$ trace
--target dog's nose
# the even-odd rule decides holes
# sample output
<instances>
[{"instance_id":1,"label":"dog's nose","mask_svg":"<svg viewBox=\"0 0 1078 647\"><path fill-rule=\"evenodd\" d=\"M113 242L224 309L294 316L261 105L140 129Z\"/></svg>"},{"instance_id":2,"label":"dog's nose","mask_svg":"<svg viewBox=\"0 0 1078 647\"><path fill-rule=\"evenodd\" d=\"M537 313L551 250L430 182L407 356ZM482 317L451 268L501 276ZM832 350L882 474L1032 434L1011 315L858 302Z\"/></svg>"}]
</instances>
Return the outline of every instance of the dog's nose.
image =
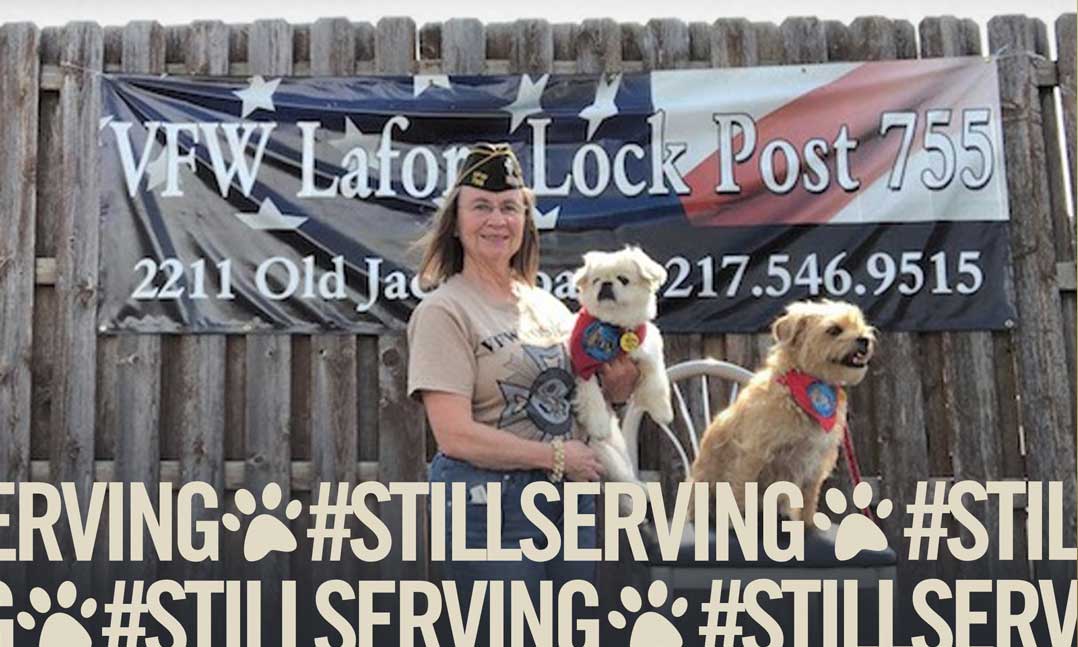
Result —
<instances>
[{"instance_id":1,"label":"dog's nose","mask_svg":"<svg viewBox=\"0 0 1078 647\"><path fill-rule=\"evenodd\" d=\"M616 301L616 298L612 282L602 282L598 295L598 300L609 300Z\"/></svg>"},{"instance_id":2,"label":"dog's nose","mask_svg":"<svg viewBox=\"0 0 1078 647\"><path fill-rule=\"evenodd\" d=\"M870 342L869 338L865 337L860 337L856 339L857 345L858 352L865 353L868 351Z\"/></svg>"}]
</instances>

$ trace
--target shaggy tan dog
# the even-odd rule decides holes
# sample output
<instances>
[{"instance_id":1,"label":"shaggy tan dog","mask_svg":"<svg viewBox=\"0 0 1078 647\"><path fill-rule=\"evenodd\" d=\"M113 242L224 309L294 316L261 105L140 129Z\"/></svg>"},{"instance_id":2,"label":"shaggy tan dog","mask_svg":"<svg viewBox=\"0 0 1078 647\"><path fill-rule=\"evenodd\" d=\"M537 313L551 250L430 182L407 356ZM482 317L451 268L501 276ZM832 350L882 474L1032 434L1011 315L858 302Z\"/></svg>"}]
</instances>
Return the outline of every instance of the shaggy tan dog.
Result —
<instances>
[{"instance_id":1,"label":"shaggy tan dog","mask_svg":"<svg viewBox=\"0 0 1078 647\"><path fill-rule=\"evenodd\" d=\"M822 484L834 468L846 425L846 399L842 387L861 383L875 348L875 330L866 323L860 310L852 304L830 301L792 303L772 326L775 343L769 352L766 363L732 403L711 422L701 441L700 451L690 471L693 482L729 482L742 512L745 508L745 482L757 482L759 496L772 482L789 481L800 487L805 503L799 514L790 509L790 516L811 526Z\"/></svg>"}]
</instances>

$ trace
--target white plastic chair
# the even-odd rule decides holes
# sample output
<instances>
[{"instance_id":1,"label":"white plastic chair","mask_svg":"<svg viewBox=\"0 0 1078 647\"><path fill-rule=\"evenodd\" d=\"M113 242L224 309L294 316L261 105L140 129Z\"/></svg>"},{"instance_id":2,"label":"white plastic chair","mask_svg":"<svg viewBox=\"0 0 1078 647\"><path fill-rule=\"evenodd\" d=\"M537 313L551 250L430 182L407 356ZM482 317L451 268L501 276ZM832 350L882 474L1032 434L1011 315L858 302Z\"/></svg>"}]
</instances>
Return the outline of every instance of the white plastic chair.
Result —
<instances>
[{"instance_id":1,"label":"white plastic chair","mask_svg":"<svg viewBox=\"0 0 1078 647\"><path fill-rule=\"evenodd\" d=\"M658 425L677 453L684 477L688 475L690 466L698 453L700 439L708 423L716 412L711 407L711 385L717 379L728 383L729 395L728 402L733 402L743 384L748 382L754 373L738 365L710 358L687 361L668 367L667 372L671 385L675 408L675 420L680 419L685 425L689 435L691 458L674 431L667 425ZM638 438L640 425L644 415L642 409L630 404L625 413L621 426L634 470L639 474ZM702 411L696 412L690 411L685 395L692 389L699 389L701 407Z\"/></svg>"}]
</instances>

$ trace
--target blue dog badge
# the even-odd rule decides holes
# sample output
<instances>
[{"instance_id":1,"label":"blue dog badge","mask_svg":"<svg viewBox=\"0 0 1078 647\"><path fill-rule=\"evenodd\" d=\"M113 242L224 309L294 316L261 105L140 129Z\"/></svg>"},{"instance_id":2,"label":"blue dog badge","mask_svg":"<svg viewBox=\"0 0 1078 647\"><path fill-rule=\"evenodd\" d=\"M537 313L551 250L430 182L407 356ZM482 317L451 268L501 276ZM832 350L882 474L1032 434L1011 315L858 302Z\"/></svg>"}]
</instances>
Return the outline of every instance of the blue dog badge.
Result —
<instances>
[{"instance_id":1,"label":"blue dog badge","mask_svg":"<svg viewBox=\"0 0 1078 647\"><path fill-rule=\"evenodd\" d=\"M618 327L596 319L586 327L583 337L583 344L585 353L594 360L605 363L614 359L620 351L620 342L621 332Z\"/></svg>"},{"instance_id":2,"label":"blue dog badge","mask_svg":"<svg viewBox=\"0 0 1078 647\"><path fill-rule=\"evenodd\" d=\"M837 397L835 389L831 385L824 382L816 381L808 385L807 392L812 406L816 413L822 418L830 418L835 412L837 405Z\"/></svg>"}]
</instances>

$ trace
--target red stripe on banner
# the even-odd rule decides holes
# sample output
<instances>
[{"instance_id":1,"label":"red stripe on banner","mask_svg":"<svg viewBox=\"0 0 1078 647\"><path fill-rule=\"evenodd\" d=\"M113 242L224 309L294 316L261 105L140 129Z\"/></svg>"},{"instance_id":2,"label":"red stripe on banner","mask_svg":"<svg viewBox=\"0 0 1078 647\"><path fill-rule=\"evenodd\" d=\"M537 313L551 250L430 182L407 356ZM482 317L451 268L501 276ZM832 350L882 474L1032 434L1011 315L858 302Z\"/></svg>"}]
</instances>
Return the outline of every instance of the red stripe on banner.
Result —
<instances>
[{"instance_id":1,"label":"red stripe on banner","mask_svg":"<svg viewBox=\"0 0 1078 647\"><path fill-rule=\"evenodd\" d=\"M714 191L719 182L719 163L717 150L684 177L693 192L681 198L688 220L696 226L739 226L767 224L824 224L870 185L891 172L903 137L901 128L892 128L884 138L879 135L881 112L917 110L917 127L909 156L920 150L923 139L924 110L954 108L950 129L961 126L960 104L975 101L986 71L984 62L978 59L940 59L862 65L832 82L802 95L756 121L756 146L750 159L735 165L734 178L741 189L738 194L718 194ZM801 159L801 173L816 179L803 163L803 147L810 139L822 138L828 141L828 152L821 156L831 175L827 190L814 194L805 189L801 178L787 194L776 194L765 186L761 169L761 153L768 143L780 137L794 146ZM857 141L857 147L849 153L850 175L860 182L860 189L848 192L839 186L833 144L843 125L848 126L848 138ZM784 154L774 154L774 178L782 184L788 171ZM742 144L743 135L734 136L732 149L736 155Z\"/></svg>"}]
</instances>

